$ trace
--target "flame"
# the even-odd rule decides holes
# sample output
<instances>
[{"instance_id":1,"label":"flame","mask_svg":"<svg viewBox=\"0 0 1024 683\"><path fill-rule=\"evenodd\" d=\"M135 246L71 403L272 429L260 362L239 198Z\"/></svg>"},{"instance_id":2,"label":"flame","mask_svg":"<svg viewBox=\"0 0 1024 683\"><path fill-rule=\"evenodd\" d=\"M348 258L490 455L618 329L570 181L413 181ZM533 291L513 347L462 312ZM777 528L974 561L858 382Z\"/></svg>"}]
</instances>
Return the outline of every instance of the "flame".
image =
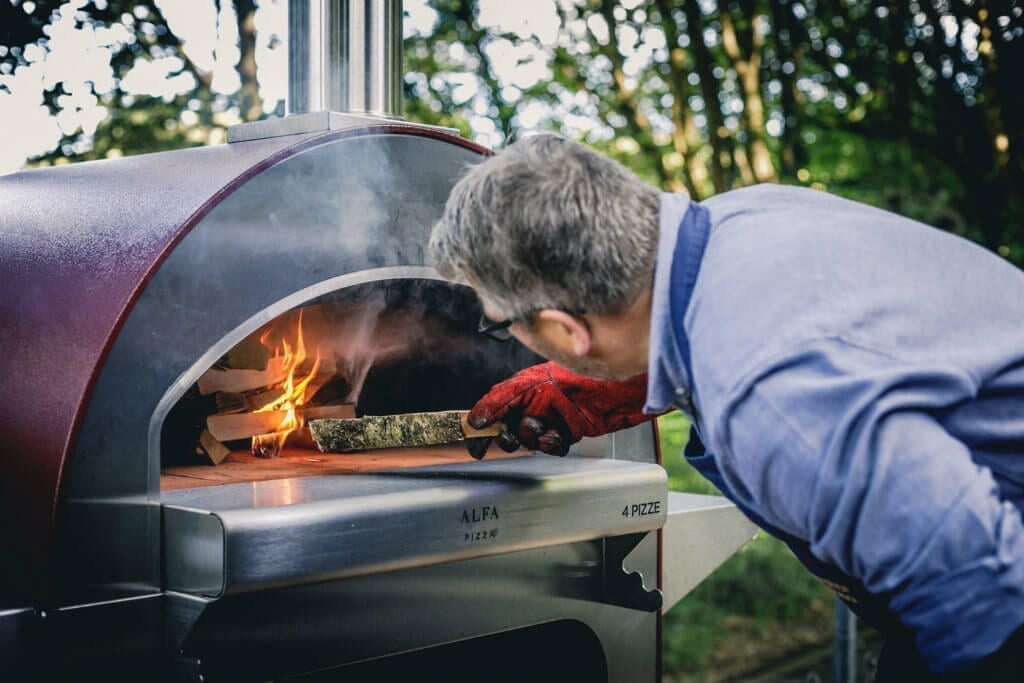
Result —
<instances>
[{"instance_id":1,"label":"flame","mask_svg":"<svg viewBox=\"0 0 1024 683\"><path fill-rule=\"evenodd\" d=\"M254 412L283 411L287 414L280 424L278 430L272 433L254 436L252 442L252 453L260 457L278 457L288 435L304 426L304 420L299 410L312 396L312 392L307 392L310 384L317 375L321 364L321 356L319 347L315 348L313 364L305 375L299 375L301 367L309 357L304 339L302 324L302 310L299 311L294 347L287 339L282 339L279 346L274 350L274 358L281 357L283 370L287 374L280 386L283 393L277 398ZM269 329L260 339L266 345L271 335Z\"/></svg>"}]
</instances>

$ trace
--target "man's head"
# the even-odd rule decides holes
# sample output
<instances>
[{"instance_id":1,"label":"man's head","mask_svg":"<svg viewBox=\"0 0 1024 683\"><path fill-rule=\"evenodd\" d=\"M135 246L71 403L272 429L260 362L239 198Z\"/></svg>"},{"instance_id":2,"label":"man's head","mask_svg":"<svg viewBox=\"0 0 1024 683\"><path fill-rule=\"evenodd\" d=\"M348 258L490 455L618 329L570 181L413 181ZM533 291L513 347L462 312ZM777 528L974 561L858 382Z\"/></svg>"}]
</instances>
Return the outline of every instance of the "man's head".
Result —
<instances>
[{"instance_id":1,"label":"man's head","mask_svg":"<svg viewBox=\"0 0 1024 683\"><path fill-rule=\"evenodd\" d=\"M515 320L509 330L529 347L575 371L596 376L615 377L642 372L644 367L637 367L636 350L620 348L633 335L647 338L646 314L657 247L659 192L620 164L585 147L553 135L538 135L522 140L470 170L454 187L441 219L434 227L430 247L437 270L448 279L467 282L477 290L489 318Z\"/></svg>"}]
</instances>

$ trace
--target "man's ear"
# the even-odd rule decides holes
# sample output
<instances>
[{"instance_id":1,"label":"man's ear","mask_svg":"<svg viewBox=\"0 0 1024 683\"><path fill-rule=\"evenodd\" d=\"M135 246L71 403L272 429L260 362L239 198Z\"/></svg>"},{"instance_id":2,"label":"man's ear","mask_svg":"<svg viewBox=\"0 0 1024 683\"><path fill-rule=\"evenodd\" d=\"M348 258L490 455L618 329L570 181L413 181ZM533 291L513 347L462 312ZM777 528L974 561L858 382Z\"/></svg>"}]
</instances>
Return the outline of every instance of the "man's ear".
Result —
<instances>
[{"instance_id":1,"label":"man's ear","mask_svg":"<svg viewBox=\"0 0 1024 683\"><path fill-rule=\"evenodd\" d=\"M591 350L592 342L590 329L586 321L581 317L556 309L543 309L535 314L535 326L546 331L546 337L560 348L569 351L575 356L580 357L586 356Z\"/></svg>"}]
</instances>

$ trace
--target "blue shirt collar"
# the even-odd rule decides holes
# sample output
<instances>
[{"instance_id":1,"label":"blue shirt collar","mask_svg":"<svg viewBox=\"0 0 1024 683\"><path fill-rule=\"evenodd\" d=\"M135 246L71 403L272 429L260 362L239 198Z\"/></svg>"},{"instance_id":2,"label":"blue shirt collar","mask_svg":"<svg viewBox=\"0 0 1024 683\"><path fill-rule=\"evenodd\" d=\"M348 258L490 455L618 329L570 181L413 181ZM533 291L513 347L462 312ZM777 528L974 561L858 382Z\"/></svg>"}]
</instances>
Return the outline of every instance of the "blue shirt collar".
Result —
<instances>
[{"instance_id":1,"label":"blue shirt collar","mask_svg":"<svg viewBox=\"0 0 1024 683\"><path fill-rule=\"evenodd\" d=\"M671 278L673 262L682 222L691 206L691 200L686 194L661 194L659 219L660 231L653 286L648 366L648 387L644 413L657 414L664 412L676 401L687 394L689 386L688 374L680 353L671 316Z\"/></svg>"}]
</instances>

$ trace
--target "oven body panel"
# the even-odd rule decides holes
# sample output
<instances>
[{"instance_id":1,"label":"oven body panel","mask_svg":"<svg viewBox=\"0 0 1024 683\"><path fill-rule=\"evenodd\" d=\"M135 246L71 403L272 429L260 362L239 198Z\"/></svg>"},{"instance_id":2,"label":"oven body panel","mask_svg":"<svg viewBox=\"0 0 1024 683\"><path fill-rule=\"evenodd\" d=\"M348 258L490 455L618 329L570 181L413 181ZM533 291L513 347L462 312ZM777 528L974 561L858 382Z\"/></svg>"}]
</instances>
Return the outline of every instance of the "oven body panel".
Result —
<instances>
[{"instance_id":1,"label":"oven body panel","mask_svg":"<svg viewBox=\"0 0 1024 683\"><path fill-rule=\"evenodd\" d=\"M4 284L0 299L0 344L6 350L0 357L0 376L13 383L0 392L0 430L4 435L3 455L0 459L0 516L20 519L4 533L0 561L0 609L47 595L47 561L60 483L96 373L135 296L192 219L218 200L218 192L288 148L301 143L308 135L227 146L192 149L19 172L0 177L0 279Z\"/></svg>"},{"instance_id":2,"label":"oven body panel","mask_svg":"<svg viewBox=\"0 0 1024 683\"><path fill-rule=\"evenodd\" d=\"M390 277L437 278L426 264L427 237L457 176L482 156L459 139L407 127L342 131L302 140L289 155L252 176L223 198L183 237L149 281L128 314L101 369L68 467L57 522L57 601L61 603L113 599L160 588L159 507L160 429L167 412L197 377L237 342L272 318L325 292ZM119 530L118 535L104 534L96 519Z\"/></svg>"},{"instance_id":3,"label":"oven body panel","mask_svg":"<svg viewBox=\"0 0 1024 683\"><path fill-rule=\"evenodd\" d=\"M606 676L595 680L623 683L657 680L657 614L604 604L603 540L593 540L273 590L229 595L205 606L179 647L194 678L200 674L208 681L285 679L325 669L473 639L484 634L503 634L562 620L576 621L599 641ZM630 564L655 572L656 534L648 534L630 557ZM573 650L569 643L550 643L547 652L505 651L503 659L549 656L573 657L592 654ZM490 669L499 677L505 664L498 658L479 674L487 681ZM446 677L443 669L402 680L442 680Z\"/></svg>"}]
</instances>

